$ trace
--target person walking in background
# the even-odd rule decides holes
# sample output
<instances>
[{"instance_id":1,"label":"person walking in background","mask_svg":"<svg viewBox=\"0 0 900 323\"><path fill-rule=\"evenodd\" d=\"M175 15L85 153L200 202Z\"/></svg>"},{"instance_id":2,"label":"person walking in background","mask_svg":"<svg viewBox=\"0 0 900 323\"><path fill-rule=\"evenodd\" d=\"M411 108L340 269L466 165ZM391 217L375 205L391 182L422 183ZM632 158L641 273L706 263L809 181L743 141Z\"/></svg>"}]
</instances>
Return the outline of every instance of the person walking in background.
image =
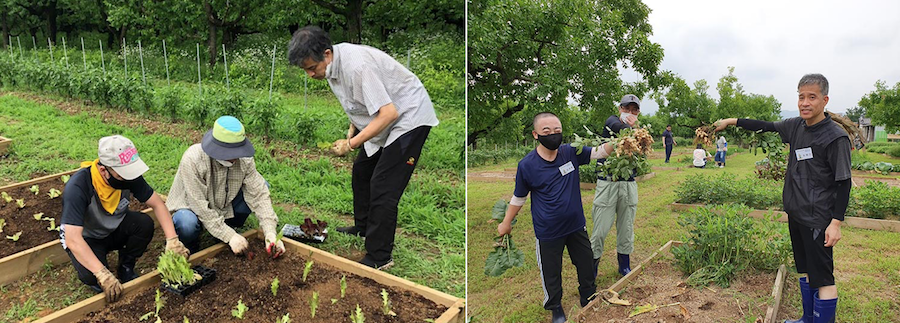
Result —
<instances>
[{"instance_id":1,"label":"person walking in background","mask_svg":"<svg viewBox=\"0 0 900 323\"><path fill-rule=\"evenodd\" d=\"M665 151L665 163L669 163L670 157L672 153L674 146L678 145L674 141L673 135L671 131L673 126L667 125L665 130L662 134L663 140L662 140Z\"/></svg>"},{"instance_id":2,"label":"person walking in background","mask_svg":"<svg viewBox=\"0 0 900 323\"><path fill-rule=\"evenodd\" d=\"M707 162L712 156L703 148L702 144L697 144L696 148L693 153L693 163L694 167L699 168L704 168Z\"/></svg>"},{"instance_id":3,"label":"person walking in background","mask_svg":"<svg viewBox=\"0 0 900 323\"><path fill-rule=\"evenodd\" d=\"M727 150L727 142L724 136L720 136L716 143L716 151L715 160L716 164L719 168L723 168L725 165L725 158Z\"/></svg>"}]
</instances>

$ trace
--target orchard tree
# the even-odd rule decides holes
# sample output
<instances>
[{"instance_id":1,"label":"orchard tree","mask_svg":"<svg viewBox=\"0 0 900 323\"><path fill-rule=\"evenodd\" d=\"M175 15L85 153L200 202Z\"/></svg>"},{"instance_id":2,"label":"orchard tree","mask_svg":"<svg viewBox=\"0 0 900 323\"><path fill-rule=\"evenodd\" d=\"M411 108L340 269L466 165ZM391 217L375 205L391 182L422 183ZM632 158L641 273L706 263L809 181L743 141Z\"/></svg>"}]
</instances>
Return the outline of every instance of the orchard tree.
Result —
<instances>
[{"instance_id":1,"label":"orchard tree","mask_svg":"<svg viewBox=\"0 0 900 323\"><path fill-rule=\"evenodd\" d=\"M865 109L861 107L857 106L856 107L852 107L847 109L845 116L849 119L854 122L859 122L859 118L865 113Z\"/></svg>"},{"instance_id":2,"label":"orchard tree","mask_svg":"<svg viewBox=\"0 0 900 323\"><path fill-rule=\"evenodd\" d=\"M878 125L884 125L887 131L891 133L900 130L900 82L896 83L893 88L889 88L884 81L880 80L875 83L875 90L863 96L858 103L859 107L863 108L866 116L872 119L872 123Z\"/></svg>"},{"instance_id":3,"label":"orchard tree","mask_svg":"<svg viewBox=\"0 0 900 323\"><path fill-rule=\"evenodd\" d=\"M576 100L581 109L589 109L593 118L614 113L617 100L628 90L644 88L651 89L658 88L667 81L666 74L659 71L658 67L663 57L663 47L647 39L653 31L647 20L650 9L639 0L599 1L564 0L550 3L534 0L513 2L498 0L469 2L468 31L468 126L467 143L474 146L480 137L488 135L506 120L524 113L528 118L534 112L542 110L560 113L569 109L570 101ZM626 87L619 74L619 65L636 70L642 76L647 85ZM597 124L581 119L581 123Z\"/></svg>"}]
</instances>

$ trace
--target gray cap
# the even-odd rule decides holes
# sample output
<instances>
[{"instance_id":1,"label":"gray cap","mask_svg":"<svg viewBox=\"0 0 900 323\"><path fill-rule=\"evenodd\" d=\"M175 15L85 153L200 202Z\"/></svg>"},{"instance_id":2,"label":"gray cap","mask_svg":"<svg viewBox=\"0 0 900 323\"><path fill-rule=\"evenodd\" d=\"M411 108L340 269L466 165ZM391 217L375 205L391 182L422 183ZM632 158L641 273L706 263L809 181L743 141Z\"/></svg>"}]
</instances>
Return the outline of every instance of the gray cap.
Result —
<instances>
[{"instance_id":1,"label":"gray cap","mask_svg":"<svg viewBox=\"0 0 900 323\"><path fill-rule=\"evenodd\" d=\"M140 176L148 170L149 168L140 157L132 141L125 137L120 135L114 135L112 136L104 137L99 140L98 158L101 164L111 168L126 180L132 180Z\"/></svg>"},{"instance_id":2,"label":"gray cap","mask_svg":"<svg viewBox=\"0 0 900 323\"><path fill-rule=\"evenodd\" d=\"M640 106L640 99L636 96L632 94L627 94L621 98L620 106L626 106L630 103L634 103L638 105L639 108Z\"/></svg>"}]
</instances>

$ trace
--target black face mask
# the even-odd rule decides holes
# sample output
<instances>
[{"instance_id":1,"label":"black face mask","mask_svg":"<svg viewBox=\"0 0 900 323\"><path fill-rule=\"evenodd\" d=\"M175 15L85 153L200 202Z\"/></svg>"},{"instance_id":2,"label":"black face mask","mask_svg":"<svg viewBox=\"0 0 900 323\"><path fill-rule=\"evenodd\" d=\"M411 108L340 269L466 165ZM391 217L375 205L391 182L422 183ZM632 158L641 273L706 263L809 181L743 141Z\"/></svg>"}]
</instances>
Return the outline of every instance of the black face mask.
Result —
<instances>
[{"instance_id":1,"label":"black face mask","mask_svg":"<svg viewBox=\"0 0 900 323\"><path fill-rule=\"evenodd\" d=\"M538 141L546 148L550 150L554 150L558 149L562 142L563 138L561 133L554 133L556 134L544 135L538 135Z\"/></svg>"},{"instance_id":2,"label":"black face mask","mask_svg":"<svg viewBox=\"0 0 900 323\"><path fill-rule=\"evenodd\" d=\"M120 180L116 178L110 174L110 176L107 180L107 181L112 188L121 190L130 188L130 181L126 181Z\"/></svg>"}]
</instances>

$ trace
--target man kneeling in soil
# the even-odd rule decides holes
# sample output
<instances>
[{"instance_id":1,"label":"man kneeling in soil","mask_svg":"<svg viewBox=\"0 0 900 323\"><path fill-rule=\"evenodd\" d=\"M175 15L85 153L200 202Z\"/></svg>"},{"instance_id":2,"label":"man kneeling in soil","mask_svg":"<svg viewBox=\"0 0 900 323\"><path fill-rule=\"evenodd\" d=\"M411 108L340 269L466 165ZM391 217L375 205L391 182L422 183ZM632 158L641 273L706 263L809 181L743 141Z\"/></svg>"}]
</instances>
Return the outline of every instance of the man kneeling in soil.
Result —
<instances>
[{"instance_id":1,"label":"man kneeling in soil","mask_svg":"<svg viewBox=\"0 0 900 323\"><path fill-rule=\"evenodd\" d=\"M833 248L841 238L840 228L849 201L851 185L850 158L850 142L848 134L823 110L828 102L828 80L820 74L809 74L802 77L798 85L798 105L800 116L775 122L746 119L724 119L716 122L716 131L724 130L728 125L735 125L753 131L778 132L784 143L790 144L790 154L784 183L783 206L787 214L795 262L798 273L806 273L807 277L799 278L804 313L802 319L785 322L804 323L833 322L838 298L833 272Z\"/></svg>"},{"instance_id":2,"label":"man kneeling in soil","mask_svg":"<svg viewBox=\"0 0 900 323\"><path fill-rule=\"evenodd\" d=\"M217 119L213 128L206 133L199 144L192 145L184 153L174 179L166 205L173 211L174 224L180 238L194 253L198 250L201 225L207 229L212 236L228 244L235 254L241 254L248 249L248 241L233 229L243 225L251 212L255 212L265 239L266 251L274 257L280 256L285 250L283 242L276 239L276 226L278 220L271 203L268 185L256 168L253 157L255 150L252 144L245 136L244 127L238 119L230 116L224 116Z\"/></svg>"},{"instance_id":3,"label":"man kneeling in soil","mask_svg":"<svg viewBox=\"0 0 900 323\"><path fill-rule=\"evenodd\" d=\"M136 278L135 263L146 251L154 233L154 221L144 213L128 210L131 195L151 207L166 237L166 249L188 256L188 249L179 241L169 212L159 195L155 193L142 176L149 168L140 157L133 143L123 136L115 135L99 139L98 160L81 163L82 169L74 173L66 184L62 197L63 206L60 229L61 244L69 256L80 280L97 292L104 292L109 302L117 301L123 290L121 284ZM107 254L114 249L119 251L117 278L108 270Z\"/></svg>"},{"instance_id":4,"label":"man kneeling in soil","mask_svg":"<svg viewBox=\"0 0 900 323\"><path fill-rule=\"evenodd\" d=\"M533 120L533 136L541 143L536 149L525 156L518 164L514 193L504 219L498 226L498 234L502 236L511 233L511 223L524 204L529 191L532 199L531 211L536 240L536 253L545 295L543 305L545 309L552 311L552 323L564 323L566 319L561 303L562 293L561 273L563 249L568 248L571 260L577 271L581 306L585 306L596 291L591 248L586 229L586 223L581 202L578 166L590 163L591 159L606 158L614 148L609 143L597 148L583 147L579 154L571 145L562 145L562 129L560 120L553 113L545 112L536 115Z\"/></svg>"}]
</instances>

